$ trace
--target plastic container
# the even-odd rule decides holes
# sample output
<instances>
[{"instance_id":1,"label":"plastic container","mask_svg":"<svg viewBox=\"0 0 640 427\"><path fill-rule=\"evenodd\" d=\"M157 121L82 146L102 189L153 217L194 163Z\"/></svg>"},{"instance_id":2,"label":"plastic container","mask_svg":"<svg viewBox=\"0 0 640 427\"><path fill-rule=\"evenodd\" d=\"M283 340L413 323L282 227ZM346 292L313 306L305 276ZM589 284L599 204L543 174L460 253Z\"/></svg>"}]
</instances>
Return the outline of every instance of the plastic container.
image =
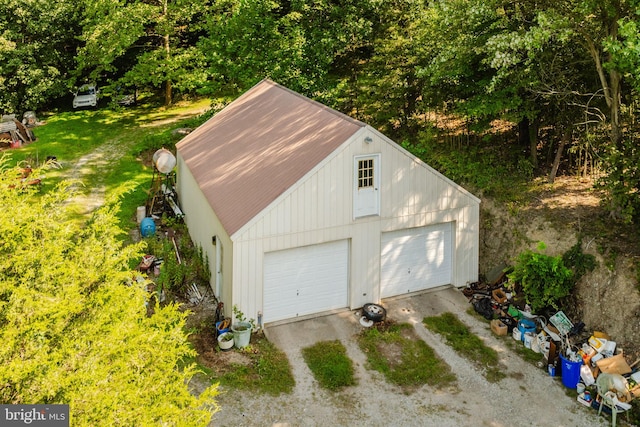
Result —
<instances>
[{"instance_id":1,"label":"plastic container","mask_svg":"<svg viewBox=\"0 0 640 427\"><path fill-rule=\"evenodd\" d=\"M149 237L155 235L156 228L154 220L150 217L146 217L141 221L140 225L140 229L142 237Z\"/></svg>"},{"instance_id":2,"label":"plastic container","mask_svg":"<svg viewBox=\"0 0 640 427\"><path fill-rule=\"evenodd\" d=\"M512 331L512 336L514 340L523 342L523 340L521 331L517 328L514 328Z\"/></svg>"},{"instance_id":3,"label":"plastic container","mask_svg":"<svg viewBox=\"0 0 640 427\"><path fill-rule=\"evenodd\" d=\"M532 349L533 351L532 344L536 337L535 333L531 332L526 332L524 335L523 341L525 348Z\"/></svg>"},{"instance_id":4,"label":"plastic container","mask_svg":"<svg viewBox=\"0 0 640 427\"><path fill-rule=\"evenodd\" d=\"M582 360L575 362L571 361L567 359L560 353L561 366L561 370L562 382L564 386L568 388L575 389L580 379L580 369L583 364Z\"/></svg>"},{"instance_id":5,"label":"plastic container","mask_svg":"<svg viewBox=\"0 0 640 427\"><path fill-rule=\"evenodd\" d=\"M231 329L234 336L234 340L236 348L243 348L248 346L250 342L252 327L251 323L247 322L237 322L232 324Z\"/></svg>"},{"instance_id":6,"label":"plastic container","mask_svg":"<svg viewBox=\"0 0 640 427\"><path fill-rule=\"evenodd\" d=\"M137 223L140 224L141 224L142 220L146 217L146 207L144 206L138 206L136 211L136 215Z\"/></svg>"},{"instance_id":7,"label":"plastic container","mask_svg":"<svg viewBox=\"0 0 640 427\"><path fill-rule=\"evenodd\" d=\"M580 367L580 377L586 386L589 386L594 384L595 383L595 379L591 370L588 365L584 364Z\"/></svg>"},{"instance_id":8,"label":"plastic container","mask_svg":"<svg viewBox=\"0 0 640 427\"><path fill-rule=\"evenodd\" d=\"M531 333L535 334L536 330L536 325L534 321L529 319L523 318L518 321L518 330L520 331L521 335L521 339L524 343L525 335L527 333Z\"/></svg>"},{"instance_id":9,"label":"plastic container","mask_svg":"<svg viewBox=\"0 0 640 427\"><path fill-rule=\"evenodd\" d=\"M225 322L221 321L217 321L219 322L216 322L216 329L218 334L220 335L222 334L230 331L230 329L228 326L224 326ZM225 324L228 325L228 323Z\"/></svg>"}]
</instances>

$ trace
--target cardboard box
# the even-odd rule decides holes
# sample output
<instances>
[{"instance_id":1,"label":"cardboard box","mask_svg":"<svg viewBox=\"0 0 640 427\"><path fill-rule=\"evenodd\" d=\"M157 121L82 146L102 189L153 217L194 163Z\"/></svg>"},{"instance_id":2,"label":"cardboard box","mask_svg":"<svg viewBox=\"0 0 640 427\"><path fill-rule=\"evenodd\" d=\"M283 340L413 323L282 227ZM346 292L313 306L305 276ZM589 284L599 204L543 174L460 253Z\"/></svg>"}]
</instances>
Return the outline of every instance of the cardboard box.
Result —
<instances>
[{"instance_id":1,"label":"cardboard box","mask_svg":"<svg viewBox=\"0 0 640 427\"><path fill-rule=\"evenodd\" d=\"M584 393L577 395L577 401L585 406L590 407L591 405L591 399L587 400L586 401Z\"/></svg>"},{"instance_id":2,"label":"cardboard box","mask_svg":"<svg viewBox=\"0 0 640 427\"><path fill-rule=\"evenodd\" d=\"M605 340L609 340L611 339L609 335L603 332L598 331L594 331L592 335L596 338L601 338Z\"/></svg>"},{"instance_id":3,"label":"cardboard box","mask_svg":"<svg viewBox=\"0 0 640 427\"><path fill-rule=\"evenodd\" d=\"M503 304L507 301L507 297L505 292L501 289L496 289L492 291L492 296L495 301L499 304Z\"/></svg>"},{"instance_id":4,"label":"cardboard box","mask_svg":"<svg viewBox=\"0 0 640 427\"><path fill-rule=\"evenodd\" d=\"M602 352L605 347L605 345L607 341L605 339L601 338L597 338L593 336L591 336L588 341L588 344L595 349L598 353Z\"/></svg>"},{"instance_id":5,"label":"cardboard box","mask_svg":"<svg viewBox=\"0 0 640 427\"><path fill-rule=\"evenodd\" d=\"M508 332L508 328L507 327L503 322L498 319L495 319L491 321L491 329L496 335L501 336L506 336Z\"/></svg>"}]
</instances>

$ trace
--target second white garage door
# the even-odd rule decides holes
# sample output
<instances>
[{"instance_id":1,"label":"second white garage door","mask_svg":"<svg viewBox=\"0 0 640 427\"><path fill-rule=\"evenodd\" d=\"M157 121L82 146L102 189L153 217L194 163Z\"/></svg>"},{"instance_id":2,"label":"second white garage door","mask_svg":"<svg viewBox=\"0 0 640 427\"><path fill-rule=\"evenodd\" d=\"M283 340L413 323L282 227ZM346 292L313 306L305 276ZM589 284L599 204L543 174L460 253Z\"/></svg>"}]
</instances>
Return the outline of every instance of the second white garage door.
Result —
<instances>
[{"instance_id":1,"label":"second white garage door","mask_svg":"<svg viewBox=\"0 0 640 427\"><path fill-rule=\"evenodd\" d=\"M266 323L347 307L348 302L349 243L346 239L339 241L266 253L264 260L264 300L263 321Z\"/></svg>"},{"instance_id":2,"label":"second white garage door","mask_svg":"<svg viewBox=\"0 0 640 427\"><path fill-rule=\"evenodd\" d=\"M382 238L381 269L381 297L384 298L427 289L452 283L452 223L444 223L430 226L383 233Z\"/></svg>"}]
</instances>

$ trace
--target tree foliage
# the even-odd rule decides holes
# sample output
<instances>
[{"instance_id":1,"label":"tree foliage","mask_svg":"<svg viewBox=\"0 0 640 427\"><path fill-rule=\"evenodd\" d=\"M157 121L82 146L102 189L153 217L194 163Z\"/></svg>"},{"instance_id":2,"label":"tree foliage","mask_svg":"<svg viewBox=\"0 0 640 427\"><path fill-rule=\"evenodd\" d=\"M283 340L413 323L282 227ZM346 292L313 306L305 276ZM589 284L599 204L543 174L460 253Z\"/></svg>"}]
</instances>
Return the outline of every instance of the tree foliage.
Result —
<instances>
[{"instance_id":1,"label":"tree foliage","mask_svg":"<svg viewBox=\"0 0 640 427\"><path fill-rule=\"evenodd\" d=\"M236 96L266 77L373 125L397 140L424 137L428 113L455 114L466 130L482 136L498 119L513 124L514 164L529 164L531 170L553 179L560 169L586 172L588 168L604 177L600 184L607 191L611 218L632 221L640 211L634 155L639 133L636 117L640 79L638 21L640 6L637 0L576 0L511 2L503 0L310 0L222 0L213 2L196 0L98 0L90 2L8 1L0 21L0 108L10 113L45 105L75 85L90 80L115 92L118 88L162 90L167 104L177 95L194 93L221 96Z\"/></svg>"},{"instance_id":2,"label":"tree foliage","mask_svg":"<svg viewBox=\"0 0 640 427\"><path fill-rule=\"evenodd\" d=\"M165 104L172 104L174 88L183 92L191 92L202 86L207 77L201 53L195 46L200 35L201 27L199 20L207 4L197 0L145 0L113 2L109 0L87 1L81 36L83 43L78 49L76 77L94 80L104 80L114 91L119 87L164 87Z\"/></svg>"},{"instance_id":3,"label":"tree foliage","mask_svg":"<svg viewBox=\"0 0 640 427\"><path fill-rule=\"evenodd\" d=\"M210 67L211 80L205 85L204 90L210 93L220 91L235 93L245 90L264 78L270 78L294 90L322 98L330 89L331 73L336 63L354 50L368 33L370 25L365 17L369 8L369 0L354 0L339 2L320 0L307 1L245 0L222 0L213 6L207 21L207 36L201 39L199 46Z\"/></svg>"},{"instance_id":4,"label":"tree foliage","mask_svg":"<svg viewBox=\"0 0 640 427\"><path fill-rule=\"evenodd\" d=\"M0 165L0 267L0 342L0 400L5 403L69 403L73 425L111 426L118 425L207 425L215 408L215 386L196 397L189 392L187 384L195 372L195 366L186 362L194 353L188 344L184 330L185 314L174 305L155 307L153 315L147 316L148 295L127 266L131 259L139 259L141 245L123 246L119 240L113 208L103 208L84 226L68 220L65 204L70 188L68 182L41 195L35 186L22 187L19 168L8 168L4 158Z\"/></svg>"},{"instance_id":5,"label":"tree foliage","mask_svg":"<svg viewBox=\"0 0 640 427\"><path fill-rule=\"evenodd\" d=\"M64 0L52 2L8 0L3 3L0 15L0 113L14 113L37 108L51 100L66 94L68 73L73 69L73 52L68 49L75 44L75 38L79 31L78 22L81 11L76 2Z\"/></svg>"}]
</instances>

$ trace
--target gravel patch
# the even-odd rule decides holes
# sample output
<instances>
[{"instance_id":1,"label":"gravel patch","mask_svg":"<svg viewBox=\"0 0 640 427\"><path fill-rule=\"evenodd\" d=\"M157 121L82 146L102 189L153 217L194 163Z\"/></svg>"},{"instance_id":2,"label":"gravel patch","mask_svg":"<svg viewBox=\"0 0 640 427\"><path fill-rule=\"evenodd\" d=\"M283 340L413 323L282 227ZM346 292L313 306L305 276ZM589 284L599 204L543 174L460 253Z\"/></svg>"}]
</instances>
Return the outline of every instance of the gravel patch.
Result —
<instances>
[{"instance_id":1,"label":"gravel patch","mask_svg":"<svg viewBox=\"0 0 640 427\"><path fill-rule=\"evenodd\" d=\"M505 341L512 338L496 338L491 332L488 324L466 313L469 305L465 297L457 289L448 288L384 302L389 317L398 322L413 324L417 335L433 348L451 367L457 378L457 385L443 389L425 386L410 394L405 394L400 388L388 383L379 373L366 369L366 360L356 343L356 335L364 328L358 323L359 311L350 311L277 326L268 326L265 333L272 342L285 352L291 364L296 384L293 393L275 397L220 388L218 401L221 410L214 415L211 426L356 426L360 425L385 426L604 426L609 424L609 418L598 417L596 411L582 406L567 393L559 378L550 377L544 370L524 361L507 346ZM437 315L447 311L455 313L471 330L499 352L507 377L496 383L490 383L483 376L481 367L457 355L440 337L426 329L421 322L424 317ZM346 346L348 355L354 362L358 384L337 392L332 392L319 388L301 355L301 349L316 342L338 339Z\"/></svg>"}]
</instances>

